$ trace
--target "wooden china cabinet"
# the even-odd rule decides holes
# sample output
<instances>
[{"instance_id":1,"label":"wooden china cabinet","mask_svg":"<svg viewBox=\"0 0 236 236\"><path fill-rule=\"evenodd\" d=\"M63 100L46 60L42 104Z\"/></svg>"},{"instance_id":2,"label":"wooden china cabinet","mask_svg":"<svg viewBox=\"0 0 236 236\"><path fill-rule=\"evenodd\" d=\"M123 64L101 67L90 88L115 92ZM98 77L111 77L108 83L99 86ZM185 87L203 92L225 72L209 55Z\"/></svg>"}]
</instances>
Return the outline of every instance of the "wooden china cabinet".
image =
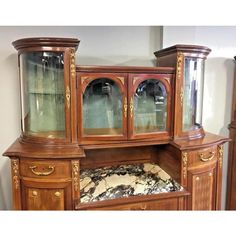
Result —
<instances>
[{"instance_id":1,"label":"wooden china cabinet","mask_svg":"<svg viewBox=\"0 0 236 236\"><path fill-rule=\"evenodd\" d=\"M12 43L18 51L21 88L22 134L3 155L11 157L13 200L14 210L147 210L216 210L221 208L221 190L223 145L229 139L205 132L201 125L203 98L204 61L211 50L205 47L193 45L178 45L155 52L157 59L157 67L97 66L75 66L75 53L80 40L71 38L24 38Z\"/></svg>"}]
</instances>

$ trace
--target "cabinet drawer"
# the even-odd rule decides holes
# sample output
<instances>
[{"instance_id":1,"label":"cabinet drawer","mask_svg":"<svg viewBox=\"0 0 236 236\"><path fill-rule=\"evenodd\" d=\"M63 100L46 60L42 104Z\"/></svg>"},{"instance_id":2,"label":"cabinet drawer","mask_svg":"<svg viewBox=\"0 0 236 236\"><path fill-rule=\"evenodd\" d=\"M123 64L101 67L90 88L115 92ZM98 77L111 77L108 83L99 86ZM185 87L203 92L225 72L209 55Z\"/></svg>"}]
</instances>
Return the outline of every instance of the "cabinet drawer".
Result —
<instances>
[{"instance_id":1,"label":"cabinet drawer","mask_svg":"<svg viewBox=\"0 0 236 236\"><path fill-rule=\"evenodd\" d=\"M119 203L114 201L114 205L109 202L109 205L103 204L101 207L101 204L96 205L96 203L90 204L80 204L75 208L78 210L183 210L184 208L184 201L185 197L181 196L182 197L177 197L167 198L145 201L139 201L131 203Z\"/></svg>"},{"instance_id":2,"label":"cabinet drawer","mask_svg":"<svg viewBox=\"0 0 236 236\"><path fill-rule=\"evenodd\" d=\"M176 198L174 199L164 199L156 201L143 202L137 203L120 205L116 206L112 206L108 208L101 208L101 210L140 210L178 210L179 208L178 199Z\"/></svg>"},{"instance_id":3,"label":"cabinet drawer","mask_svg":"<svg viewBox=\"0 0 236 236\"><path fill-rule=\"evenodd\" d=\"M49 176L55 178L70 178L71 176L71 171L70 162L68 161L36 161L26 160L22 160L20 163L20 172L21 176L27 177L46 178Z\"/></svg>"},{"instance_id":4,"label":"cabinet drawer","mask_svg":"<svg viewBox=\"0 0 236 236\"><path fill-rule=\"evenodd\" d=\"M189 154L188 167L193 167L197 166L200 167L200 166L209 164L215 162L217 159L217 146L212 146L212 147L201 149L196 150L194 151L190 151Z\"/></svg>"}]
</instances>

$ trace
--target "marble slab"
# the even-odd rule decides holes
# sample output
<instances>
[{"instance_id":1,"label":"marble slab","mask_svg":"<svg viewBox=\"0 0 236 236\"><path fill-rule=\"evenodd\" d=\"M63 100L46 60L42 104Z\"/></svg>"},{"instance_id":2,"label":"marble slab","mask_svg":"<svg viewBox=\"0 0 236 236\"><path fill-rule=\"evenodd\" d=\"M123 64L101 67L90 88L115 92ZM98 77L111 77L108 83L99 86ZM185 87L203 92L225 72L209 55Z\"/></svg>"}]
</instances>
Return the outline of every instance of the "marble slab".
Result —
<instances>
[{"instance_id":1,"label":"marble slab","mask_svg":"<svg viewBox=\"0 0 236 236\"><path fill-rule=\"evenodd\" d=\"M177 191L182 191L183 189L181 185L180 185L174 180L162 169L158 165L149 163L143 163L145 164L126 165L122 165L102 168L92 169L85 169L81 170L80 177L80 185L81 203L85 203L125 197L141 195L146 195Z\"/></svg>"}]
</instances>

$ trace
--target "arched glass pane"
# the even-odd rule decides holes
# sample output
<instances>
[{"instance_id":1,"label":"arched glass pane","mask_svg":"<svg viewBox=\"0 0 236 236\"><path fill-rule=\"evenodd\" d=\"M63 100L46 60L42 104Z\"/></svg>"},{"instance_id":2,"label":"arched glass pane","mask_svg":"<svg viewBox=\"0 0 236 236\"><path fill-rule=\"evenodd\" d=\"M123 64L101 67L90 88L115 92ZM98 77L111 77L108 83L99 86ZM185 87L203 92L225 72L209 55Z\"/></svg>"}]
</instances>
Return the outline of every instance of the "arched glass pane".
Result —
<instances>
[{"instance_id":1,"label":"arched glass pane","mask_svg":"<svg viewBox=\"0 0 236 236\"><path fill-rule=\"evenodd\" d=\"M147 79L140 84L136 90L134 97L134 127L135 133L148 133L162 131L166 131L167 115L167 95L165 87L159 80L153 79Z\"/></svg>"},{"instance_id":2,"label":"arched glass pane","mask_svg":"<svg viewBox=\"0 0 236 236\"><path fill-rule=\"evenodd\" d=\"M107 78L99 78L94 80L87 86L85 91L83 95L83 133L86 135L113 135L122 134L122 125L123 121L122 110L122 95L118 86L115 81Z\"/></svg>"}]
</instances>

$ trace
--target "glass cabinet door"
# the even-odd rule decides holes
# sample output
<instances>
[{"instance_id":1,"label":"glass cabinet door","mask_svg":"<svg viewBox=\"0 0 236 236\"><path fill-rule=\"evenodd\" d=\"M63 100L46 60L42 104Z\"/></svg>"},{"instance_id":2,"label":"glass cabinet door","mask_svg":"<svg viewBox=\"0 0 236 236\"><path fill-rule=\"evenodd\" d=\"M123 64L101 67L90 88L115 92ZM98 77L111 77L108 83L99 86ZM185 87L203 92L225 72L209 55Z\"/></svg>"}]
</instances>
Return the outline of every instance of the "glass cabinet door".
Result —
<instances>
[{"instance_id":1,"label":"glass cabinet door","mask_svg":"<svg viewBox=\"0 0 236 236\"><path fill-rule=\"evenodd\" d=\"M40 51L38 52L32 52L22 53L20 56L20 63L21 85L22 107L22 129L24 134L38 137L53 138L65 138L66 134L65 129L65 119L64 74L64 53L60 52L44 52Z\"/></svg>"},{"instance_id":2,"label":"glass cabinet door","mask_svg":"<svg viewBox=\"0 0 236 236\"><path fill-rule=\"evenodd\" d=\"M82 136L87 138L96 136L97 139L107 137L107 136L112 139L120 138L125 136L126 128L126 114L124 114L125 110L126 110L124 106L126 98L124 88L119 81L112 78L106 77L100 77L96 76L96 78L89 77L86 85L82 94Z\"/></svg>"},{"instance_id":3,"label":"glass cabinet door","mask_svg":"<svg viewBox=\"0 0 236 236\"><path fill-rule=\"evenodd\" d=\"M185 60L184 69L183 92L183 110L182 127L182 131L185 132L192 130L197 129L202 127L202 118L203 98L204 68L204 63L203 59L186 57Z\"/></svg>"},{"instance_id":4,"label":"glass cabinet door","mask_svg":"<svg viewBox=\"0 0 236 236\"><path fill-rule=\"evenodd\" d=\"M136 77L135 76L136 82L131 82L129 86L133 86L133 93L130 97L130 111L131 125L130 130L133 134L130 136L137 137L143 137L147 136L157 137L158 133L162 135L169 131L168 115L169 111L170 104L169 99L169 90L167 92L168 82L161 78L155 78L155 76L146 77L146 75L145 79Z\"/></svg>"}]
</instances>

